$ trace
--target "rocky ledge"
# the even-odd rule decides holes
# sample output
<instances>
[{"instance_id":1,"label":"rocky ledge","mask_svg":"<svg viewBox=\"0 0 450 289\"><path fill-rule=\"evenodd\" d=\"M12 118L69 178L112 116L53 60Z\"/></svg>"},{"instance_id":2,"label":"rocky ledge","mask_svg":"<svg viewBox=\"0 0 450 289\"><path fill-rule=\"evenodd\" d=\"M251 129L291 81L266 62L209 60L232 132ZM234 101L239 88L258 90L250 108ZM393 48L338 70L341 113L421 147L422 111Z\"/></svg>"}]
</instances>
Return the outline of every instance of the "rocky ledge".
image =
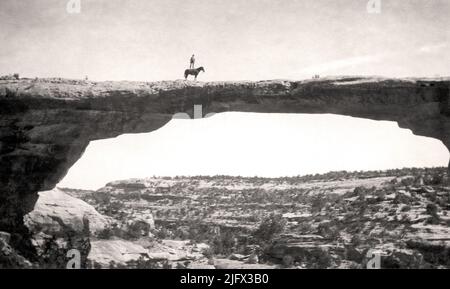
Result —
<instances>
[{"instance_id":1,"label":"rocky ledge","mask_svg":"<svg viewBox=\"0 0 450 289\"><path fill-rule=\"evenodd\" d=\"M299 81L276 80L253 82L212 82L208 83L185 81L139 82L97 82L56 79L22 79L0 80L0 231L11 232L11 244L22 251L30 245L28 231L23 225L23 216L32 210L37 199L37 192L52 189L82 155L89 142L93 140L113 137L126 133L150 132L163 126L177 113L181 112L193 115L194 105L202 105L203 113L232 111L270 113L331 113L378 120L396 121L400 127L411 129L415 134L439 139L450 148L450 79L395 79L344 77L339 78Z\"/></svg>"}]
</instances>

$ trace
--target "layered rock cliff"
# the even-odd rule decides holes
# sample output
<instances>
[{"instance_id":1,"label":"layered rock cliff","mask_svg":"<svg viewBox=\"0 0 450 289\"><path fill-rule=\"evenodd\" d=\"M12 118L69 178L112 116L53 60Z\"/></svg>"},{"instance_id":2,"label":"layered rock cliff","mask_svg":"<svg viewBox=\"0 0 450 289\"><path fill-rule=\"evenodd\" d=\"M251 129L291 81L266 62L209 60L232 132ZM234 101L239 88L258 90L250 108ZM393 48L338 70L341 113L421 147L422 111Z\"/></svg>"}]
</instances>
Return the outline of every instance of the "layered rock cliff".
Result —
<instances>
[{"instance_id":1,"label":"layered rock cliff","mask_svg":"<svg viewBox=\"0 0 450 289\"><path fill-rule=\"evenodd\" d=\"M221 82L206 83L186 81L142 82L96 82L54 79L0 80L0 231L12 232L12 241L19 249L27 245L26 230L23 226L23 216L32 210L37 198L37 192L52 189L80 157L91 140L115 137L124 133L137 133L153 131L165 125L175 113L184 112L192 116L194 105L202 105L203 113L233 111L271 113L331 113L378 120L396 121L400 127L411 129L415 134L439 139L450 149L450 80L422 80L410 79L404 80L361 78L337 78L331 79L299 81Z\"/></svg>"}]
</instances>

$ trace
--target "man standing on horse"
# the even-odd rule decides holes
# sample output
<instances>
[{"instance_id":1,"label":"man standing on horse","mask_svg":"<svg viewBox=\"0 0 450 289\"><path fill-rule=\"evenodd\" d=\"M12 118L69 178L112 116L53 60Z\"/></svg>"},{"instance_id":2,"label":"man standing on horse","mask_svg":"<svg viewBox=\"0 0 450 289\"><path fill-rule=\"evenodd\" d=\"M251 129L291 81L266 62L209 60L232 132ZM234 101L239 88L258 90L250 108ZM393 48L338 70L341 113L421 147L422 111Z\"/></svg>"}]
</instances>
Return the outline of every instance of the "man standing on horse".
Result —
<instances>
[{"instance_id":1,"label":"man standing on horse","mask_svg":"<svg viewBox=\"0 0 450 289\"><path fill-rule=\"evenodd\" d=\"M194 69L195 67L195 58L194 54L193 54L190 59L190 69Z\"/></svg>"}]
</instances>

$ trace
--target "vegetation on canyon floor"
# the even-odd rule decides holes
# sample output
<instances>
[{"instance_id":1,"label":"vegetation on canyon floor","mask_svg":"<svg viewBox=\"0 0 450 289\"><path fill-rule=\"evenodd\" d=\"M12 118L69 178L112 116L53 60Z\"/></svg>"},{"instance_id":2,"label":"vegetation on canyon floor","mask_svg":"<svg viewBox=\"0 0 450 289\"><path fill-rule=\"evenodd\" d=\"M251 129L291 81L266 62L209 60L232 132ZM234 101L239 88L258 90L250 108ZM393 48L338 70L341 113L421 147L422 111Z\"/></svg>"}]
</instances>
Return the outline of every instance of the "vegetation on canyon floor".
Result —
<instances>
[{"instance_id":1,"label":"vegetation on canyon floor","mask_svg":"<svg viewBox=\"0 0 450 289\"><path fill-rule=\"evenodd\" d=\"M204 266L224 267L267 266L278 268L365 268L368 258L368 252L375 250L381 254L382 268L450 268L450 216L450 188L446 182L446 168L429 169L410 169L368 172L337 172L299 177L266 179L219 176L211 177L185 177L136 179L112 182L97 192L66 189L64 191L94 206L96 210L112 220L94 239L102 242L124 240L150 248L160 245L163 250L174 250L163 245L172 240L191 250L200 244L196 257L173 258L167 257L156 258L154 254L144 254L125 263L110 262L112 267L153 268L194 268ZM100 267L93 258L91 266Z\"/></svg>"}]
</instances>

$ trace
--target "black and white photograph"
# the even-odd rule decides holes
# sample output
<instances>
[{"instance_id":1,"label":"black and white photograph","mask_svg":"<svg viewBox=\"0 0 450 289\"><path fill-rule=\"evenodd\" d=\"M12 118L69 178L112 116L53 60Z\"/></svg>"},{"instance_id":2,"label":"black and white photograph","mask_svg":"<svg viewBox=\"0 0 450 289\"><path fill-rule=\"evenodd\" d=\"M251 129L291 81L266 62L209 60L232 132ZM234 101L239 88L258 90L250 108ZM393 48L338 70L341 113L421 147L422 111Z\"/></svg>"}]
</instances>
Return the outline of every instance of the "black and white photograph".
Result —
<instances>
[{"instance_id":1,"label":"black and white photograph","mask_svg":"<svg viewBox=\"0 0 450 289\"><path fill-rule=\"evenodd\" d=\"M315 269L450 269L450 0L38 0L0 0L0 269L62 269L66 271L106 269L146 269L150 272L186 272L176 279L177 284L203 285L212 288L220 283L232 288L240 283L269 284L273 271L306 272ZM214 272L238 271L247 273L218 278Z\"/></svg>"}]
</instances>

